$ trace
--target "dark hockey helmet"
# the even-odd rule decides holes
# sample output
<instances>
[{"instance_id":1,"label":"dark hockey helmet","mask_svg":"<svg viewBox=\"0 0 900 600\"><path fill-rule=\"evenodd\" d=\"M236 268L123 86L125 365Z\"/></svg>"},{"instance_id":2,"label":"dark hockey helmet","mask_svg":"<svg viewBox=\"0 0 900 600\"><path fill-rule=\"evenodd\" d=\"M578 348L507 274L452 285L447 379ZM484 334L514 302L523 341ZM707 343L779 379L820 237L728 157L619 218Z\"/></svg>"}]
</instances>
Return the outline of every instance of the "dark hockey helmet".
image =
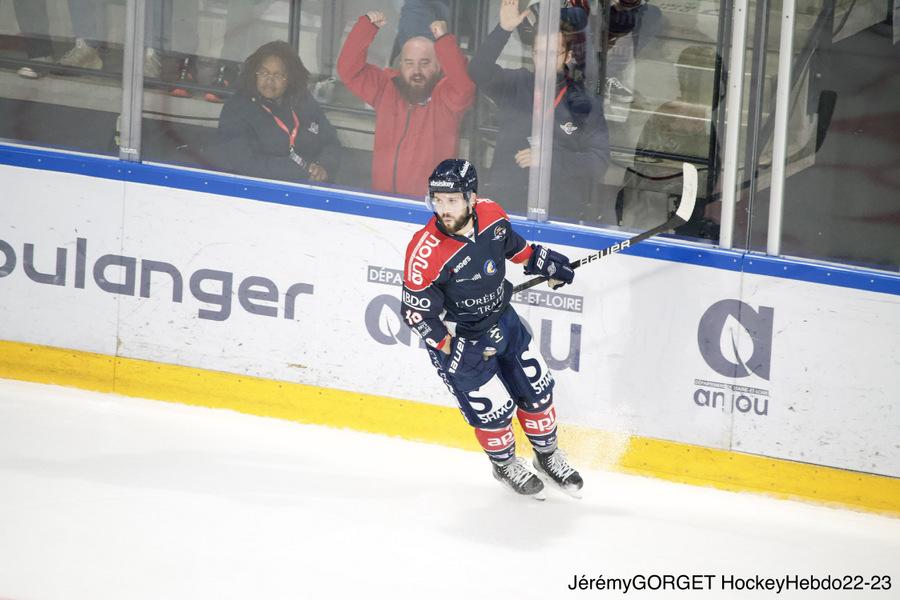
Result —
<instances>
[{"instance_id":1,"label":"dark hockey helmet","mask_svg":"<svg viewBox=\"0 0 900 600\"><path fill-rule=\"evenodd\" d=\"M469 161L462 159L446 159L437 165L428 180L428 194L425 201L433 212L433 195L437 192L462 192L467 201L471 201L471 193L477 193L478 182L476 169Z\"/></svg>"}]
</instances>

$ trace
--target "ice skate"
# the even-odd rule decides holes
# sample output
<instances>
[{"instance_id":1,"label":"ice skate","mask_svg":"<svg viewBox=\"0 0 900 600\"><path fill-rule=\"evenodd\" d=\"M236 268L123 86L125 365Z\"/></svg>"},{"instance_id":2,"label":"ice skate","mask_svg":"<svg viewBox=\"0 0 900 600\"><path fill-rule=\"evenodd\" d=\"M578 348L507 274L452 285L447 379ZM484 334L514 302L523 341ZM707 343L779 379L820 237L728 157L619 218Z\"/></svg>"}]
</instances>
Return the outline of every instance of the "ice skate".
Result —
<instances>
[{"instance_id":1,"label":"ice skate","mask_svg":"<svg viewBox=\"0 0 900 600\"><path fill-rule=\"evenodd\" d=\"M567 494L576 498L581 498L581 490L583 486L583 480L579 473L572 467L568 463L563 452L558 449L550 453L535 452L533 463L538 475L542 480L551 481Z\"/></svg>"},{"instance_id":2,"label":"ice skate","mask_svg":"<svg viewBox=\"0 0 900 600\"><path fill-rule=\"evenodd\" d=\"M517 493L523 495L530 496L538 500L544 500L545 496L543 491L544 485L538 476L528 469L527 465L524 459L520 457L516 457L502 464L492 462L494 478L508 485Z\"/></svg>"}]
</instances>

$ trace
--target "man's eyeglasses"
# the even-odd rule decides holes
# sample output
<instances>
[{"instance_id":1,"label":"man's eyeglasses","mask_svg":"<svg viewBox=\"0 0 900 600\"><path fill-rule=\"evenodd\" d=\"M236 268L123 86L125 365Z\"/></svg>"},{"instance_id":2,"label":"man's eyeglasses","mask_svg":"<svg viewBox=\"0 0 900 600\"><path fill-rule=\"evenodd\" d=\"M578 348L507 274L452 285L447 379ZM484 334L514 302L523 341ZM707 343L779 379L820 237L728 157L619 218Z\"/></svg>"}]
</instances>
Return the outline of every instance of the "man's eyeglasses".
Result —
<instances>
[{"instance_id":1,"label":"man's eyeglasses","mask_svg":"<svg viewBox=\"0 0 900 600\"><path fill-rule=\"evenodd\" d=\"M271 73L267 71L263 70L255 73L258 79L265 79L277 81L282 82L286 81L288 78L287 74L281 73Z\"/></svg>"}]
</instances>

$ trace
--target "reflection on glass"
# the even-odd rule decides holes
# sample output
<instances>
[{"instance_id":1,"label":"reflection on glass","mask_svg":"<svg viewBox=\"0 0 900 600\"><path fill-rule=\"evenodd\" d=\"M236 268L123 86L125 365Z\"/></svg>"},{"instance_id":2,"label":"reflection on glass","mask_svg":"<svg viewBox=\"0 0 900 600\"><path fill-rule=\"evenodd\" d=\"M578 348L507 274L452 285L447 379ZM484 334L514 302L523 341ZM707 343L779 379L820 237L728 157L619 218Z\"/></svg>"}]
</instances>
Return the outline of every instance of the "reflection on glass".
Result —
<instances>
[{"instance_id":1,"label":"reflection on glass","mask_svg":"<svg viewBox=\"0 0 900 600\"><path fill-rule=\"evenodd\" d=\"M795 28L795 48L802 50L811 36L809 67L794 73L795 86L787 139L804 142L801 149L789 147L785 186L781 253L896 271L900 268L900 125L898 109L900 94L900 24L892 5L861 0L857 2L799 4ZM765 236L755 235L752 245L765 244ZM823 21L828 26L810 29L810 23Z\"/></svg>"},{"instance_id":2,"label":"reflection on glass","mask_svg":"<svg viewBox=\"0 0 900 600\"><path fill-rule=\"evenodd\" d=\"M722 43L717 38L720 3L715 1L654 3L643 0L616 0L610 3L608 16L593 26L595 45L602 50L603 80L594 90L602 96L605 114L610 130L613 163L604 181L595 180L593 191L580 215L572 214L570 218L603 226L620 226L633 230L649 229L666 221L675 210L681 194L681 162L695 163L699 172L698 204L691 222L678 230L677 234L716 240L718 236L718 204L707 198L707 178L716 148L710 138L713 132L717 47Z\"/></svg>"},{"instance_id":3,"label":"reflection on glass","mask_svg":"<svg viewBox=\"0 0 900 600\"><path fill-rule=\"evenodd\" d=\"M120 75L122 25L124 18L124 7L108 7L106 3L71 0L15 0L11 6L7 3L0 4L0 33L6 40L0 58L0 137L32 143L104 154L119 154L115 144L115 125L121 102Z\"/></svg>"},{"instance_id":4,"label":"reflection on glass","mask_svg":"<svg viewBox=\"0 0 900 600\"><path fill-rule=\"evenodd\" d=\"M550 187L550 215L557 219L583 222L600 221L593 200L604 179L609 161L609 136L601 102L587 84L588 59L594 52L588 29L589 9L586 3L572 3L581 5L561 9L558 60L556 67L556 93L554 104L553 152ZM541 52L542 39L538 37L535 52Z\"/></svg>"},{"instance_id":5,"label":"reflection on glass","mask_svg":"<svg viewBox=\"0 0 900 600\"><path fill-rule=\"evenodd\" d=\"M704 157L709 149L710 100L712 96L715 49L707 46L688 46L679 55L675 66L679 92L677 97L656 107L643 124L636 148L654 153L635 156L633 167L628 170L621 195L621 226L632 229L645 230L665 222L675 211L682 192L681 165L677 160L661 158L663 156ZM680 232L699 237L717 238L717 231L713 221L696 219ZM701 192L706 189L707 167L698 171L698 188Z\"/></svg>"}]
</instances>

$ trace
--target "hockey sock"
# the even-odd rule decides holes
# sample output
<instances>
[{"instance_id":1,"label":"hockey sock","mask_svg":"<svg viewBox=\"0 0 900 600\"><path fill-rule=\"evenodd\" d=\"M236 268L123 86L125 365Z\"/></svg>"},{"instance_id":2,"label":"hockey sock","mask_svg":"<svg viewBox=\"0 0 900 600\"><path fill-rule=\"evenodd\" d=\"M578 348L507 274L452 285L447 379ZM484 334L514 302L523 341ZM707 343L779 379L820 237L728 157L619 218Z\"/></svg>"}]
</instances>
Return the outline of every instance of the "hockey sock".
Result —
<instances>
[{"instance_id":1,"label":"hockey sock","mask_svg":"<svg viewBox=\"0 0 900 600\"><path fill-rule=\"evenodd\" d=\"M503 428L497 429L489 429L475 428L475 435L483 449L491 460L497 463L502 463L509 460L515 456L515 438L510 424Z\"/></svg>"},{"instance_id":2,"label":"hockey sock","mask_svg":"<svg viewBox=\"0 0 900 600\"><path fill-rule=\"evenodd\" d=\"M555 408L551 405L542 411L536 412L528 412L521 409L517 410L517 417L526 435L531 442L536 452L548 454L556 450L557 446L557 428Z\"/></svg>"}]
</instances>

